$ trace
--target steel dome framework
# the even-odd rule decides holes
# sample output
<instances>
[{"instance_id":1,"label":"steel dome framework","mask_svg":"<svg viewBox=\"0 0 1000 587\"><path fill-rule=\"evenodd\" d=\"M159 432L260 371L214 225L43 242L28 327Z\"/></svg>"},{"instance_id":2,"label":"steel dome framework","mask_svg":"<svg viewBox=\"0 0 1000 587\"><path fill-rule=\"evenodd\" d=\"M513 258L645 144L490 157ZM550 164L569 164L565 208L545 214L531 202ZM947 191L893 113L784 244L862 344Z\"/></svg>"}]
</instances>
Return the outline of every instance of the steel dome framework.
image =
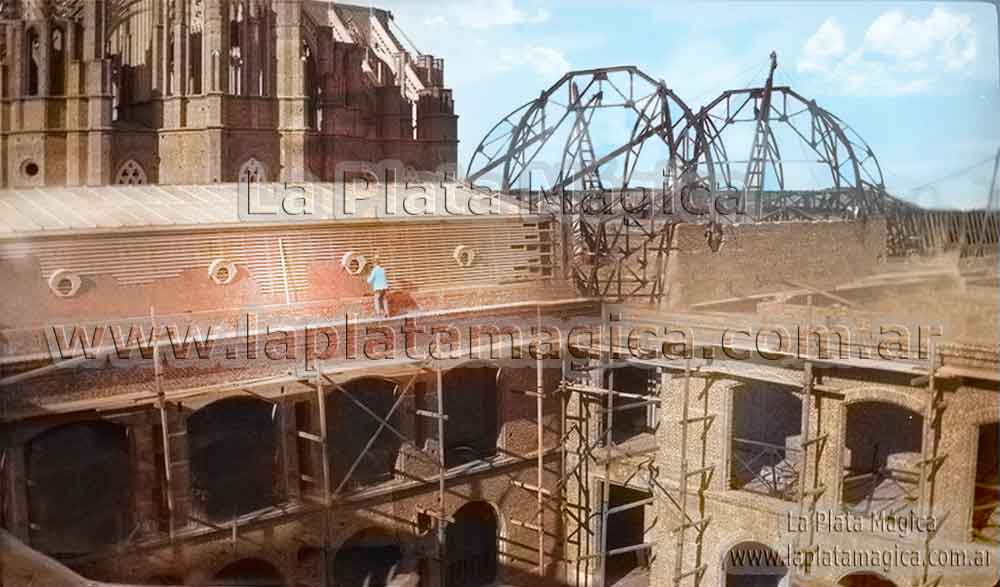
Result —
<instances>
[{"instance_id":1,"label":"steel dome framework","mask_svg":"<svg viewBox=\"0 0 1000 587\"><path fill-rule=\"evenodd\" d=\"M531 101L519 107L494 125L477 147L469 164L466 181L474 183L488 177L498 177L497 187L504 192L510 192L526 181L526 175L546 147L558 147L559 168L550 179L549 191L558 192L578 186L585 190L602 189L624 190L629 188L644 148L650 143L665 148L671 174L676 175L697 166L699 153L706 153L694 144L697 136L692 125L696 118L687 105L661 81L657 81L634 66L621 66L569 72ZM623 141L613 143L603 149L595 148L592 136L595 117L610 111L625 112L630 131Z\"/></svg>"},{"instance_id":2,"label":"steel dome framework","mask_svg":"<svg viewBox=\"0 0 1000 587\"><path fill-rule=\"evenodd\" d=\"M540 94L499 121L480 142L470 160L465 180L472 185L490 184L509 196L535 201L562 218L565 229L563 260L582 291L612 299L643 298L656 304L664 294L663 271L673 228L680 221L706 223L706 237L714 248L725 240L726 223L829 219L885 216L889 255L906 254L920 223L913 220L924 211L887 194L878 160L870 146L840 118L786 86L773 86L776 55L772 53L770 73L764 86L725 91L696 112L664 84L631 65L569 72ZM602 139L596 149L593 135L595 115L605 109L623 109L634 116L629 131ZM788 141L796 141L805 161L819 167L815 186L792 186L788 176L789 159L782 156L795 148ZM639 157L653 145L666 151L657 168L662 177L656 188L638 187ZM560 164L549 169L550 182L537 186L530 175L542 153ZM683 214L683 203L700 199L710 204L725 200L739 204L727 210L709 204L704 214ZM740 125L753 132L749 149L735 149L726 139Z\"/></svg>"}]
</instances>

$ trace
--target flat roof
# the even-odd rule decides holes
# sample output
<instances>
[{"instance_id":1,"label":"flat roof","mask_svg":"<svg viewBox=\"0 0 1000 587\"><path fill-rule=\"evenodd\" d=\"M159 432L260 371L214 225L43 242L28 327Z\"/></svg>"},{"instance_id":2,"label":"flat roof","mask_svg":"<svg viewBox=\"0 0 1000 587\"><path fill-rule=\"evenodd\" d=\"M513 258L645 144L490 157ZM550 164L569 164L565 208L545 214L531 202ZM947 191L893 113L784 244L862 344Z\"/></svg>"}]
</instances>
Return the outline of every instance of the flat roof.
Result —
<instances>
[{"instance_id":1,"label":"flat roof","mask_svg":"<svg viewBox=\"0 0 1000 587\"><path fill-rule=\"evenodd\" d=\"M0 239L81 232L108 232L132 229L194 228L280 225L353 221L464 220L494 216L525 216L524 212L515 205L487 192L472 189L460 183L416 183L380 184L303 182L303 183L164 185L24 188L0 190Z\"/></svg>"}]
</instances>

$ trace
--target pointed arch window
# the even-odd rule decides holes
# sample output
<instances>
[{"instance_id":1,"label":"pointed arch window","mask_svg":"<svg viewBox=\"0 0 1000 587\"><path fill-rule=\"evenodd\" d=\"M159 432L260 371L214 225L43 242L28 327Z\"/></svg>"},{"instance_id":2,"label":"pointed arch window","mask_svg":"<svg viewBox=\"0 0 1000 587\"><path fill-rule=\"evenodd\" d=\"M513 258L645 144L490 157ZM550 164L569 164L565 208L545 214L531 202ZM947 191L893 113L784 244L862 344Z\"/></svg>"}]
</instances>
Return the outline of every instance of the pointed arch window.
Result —
<instances>
[{"instance_id":1,"label":"pointed arch window","mask_svg":"<svg viewBox=\"0 0 1000 587\"><path fill-rule=\"evenodd\" d=\"M42 52L41 42L38 33L34 29L30 29L27 34L26 45L27 43L27 70L25 94L29 96L36 96L39 92L39 75Z\"/></svg>"},{"instance_id":2,"label":"pointed arch window","mask_svg":"<svg viewBox=\"0 0 1000 587\"><path fill-rule=\"evenodd\" d=\"M52 95L61 95L65 93L66 58L65 35L61 28L55 26L51 33L49 79L49 93Z\"/></svg>"},{"instance_id":3,"label":"pointed arch window","mask_svg":"<svg viewBox=\"0 0 1000 587\"><path fill-rule=\"evenodd\" d=\"M266 168L260 161L255 158L251 157L242 164L239 170L238 179L239 182L257 183L266 182L267 178Z\"/></svg>"},{"instance_id":4,"label":"pointed arch window","mask_svg":"<svg viewBox=\"0 0 1000 587\"><path fill-rule=\"evenodd\" d=\"M148 183L147 175L141 165L133 159L129 159L120 166L116 178L116 184L121 185L144 185Z\"/></svg>"}]
</instances>

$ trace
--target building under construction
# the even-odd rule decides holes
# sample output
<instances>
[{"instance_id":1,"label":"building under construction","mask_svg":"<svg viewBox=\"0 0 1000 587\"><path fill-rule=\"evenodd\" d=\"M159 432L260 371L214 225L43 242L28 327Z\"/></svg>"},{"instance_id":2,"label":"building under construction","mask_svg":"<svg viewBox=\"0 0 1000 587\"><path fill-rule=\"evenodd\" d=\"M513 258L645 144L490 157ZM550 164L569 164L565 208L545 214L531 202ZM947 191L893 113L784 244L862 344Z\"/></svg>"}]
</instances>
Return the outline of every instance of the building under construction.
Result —
<instances>
[{"instance_id":1,"label":"building under construction","mask_svg":"<svg viewBox=\"0 0 1000 587\"><path fill-rule=\"evenodd\" d=\"M776 587L783 584L993 587L1000 576L1000 278L997 273L999 217L993 208L963 212L923 210L887 194L875 153L847 123L791 88L768 82L691 107L665 85L632 66L572 71L496 124L474 151L464 181L455 180L455 119L438 60L406 50L388 12L324 2L201 1L121 2L2 2L3 186L0 196L0 422L0 581L4 585L484 586L495 585ZM366 275L377 257L389 277L389 317L375 317ZM630 115L628 136L593 138L594 120L612 110ZM312 60L323 81L317 95L272 85L301 81ZM795 185L788 152L807 152L813 185ZM205 146L199 167L175 157L189 142ZM266 156L240 152L254 135ZM247 115L256 131L225 117ZM128 152L149 160L117 163Z\"/></svg>"}]
</instances>

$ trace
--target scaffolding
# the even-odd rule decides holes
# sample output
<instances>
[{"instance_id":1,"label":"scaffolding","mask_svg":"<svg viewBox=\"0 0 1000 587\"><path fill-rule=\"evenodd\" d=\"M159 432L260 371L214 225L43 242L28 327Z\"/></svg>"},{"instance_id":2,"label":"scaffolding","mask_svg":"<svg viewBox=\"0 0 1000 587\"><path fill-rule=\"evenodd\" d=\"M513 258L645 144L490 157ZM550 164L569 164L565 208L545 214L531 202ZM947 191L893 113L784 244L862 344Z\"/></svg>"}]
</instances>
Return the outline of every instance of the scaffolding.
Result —
<instances>
[{"instance_id":1,"label":"scaffolding","mask_svg":"<svg viewBox=\"0 0 1000 587\"><path fill-rule=\"evenodd\" d=\"M818 501L828 491L822 473L830 432L818 416L817 401L836 390L822 383L824 369L843 367L912 375L914 364L900 366L890 361L841 359L789 350L781 366L761 367L708 354L702 359L693 358L696 350L716 350L709 342L695 343L680 359L661 357L647 346L638 349L616 346L613 337L605 336L623 316L601 305L599 345L573 345L587 357L583 364L574 364L569 343L560 346L561 380L556 391L546 393L544 375L546 357L542 351L542 305L535 306L536 336L526 344L535 347L535 388L516 392L535 399L536 454L519 461L534 466L535 483L515 481L511 485L535 496L536 510L532 520L508 519L509 524L537 533L536 573L544 577L553 563L564 563L568 581L604 587L609 557L633 552L651 555L655 546L667 547L650 540L611 548L608 542L609 518L660 502L675 511L678 523L669 529L673 537L672 583L699 587L707 570L704 538L711 521L706 497L718 466L709 459L708 435L717 418L709 401L709 391L720 378L795 385L795 374L801 401L801 461L796 493L797 513L807 526L795 539L801 565L791 570L794 577L805 578L813 575L812 554L818 551L815 521ZM262 547L240 530L293 515L324 514L334 507L354 503L366 496L344 491L360 462L382 434L390 434L404 441L412 441L390 420L423 375L433 378L436 409L414 409L415 416L435 422L438 443L435 451L412 442L415 456L435 466L436 474L425 479L408 475L414 487L434 487L436 508L420 511L434 521L436 557L442 579L446 575L448 514L444 505L448 479L468 471L449 471L445 461L446 414L442 365L428 359L399 360L378 366L381 373L394 369L409 376L405 383L396 385L393 405L387 414L375 413L343 386L342 380L368 371L347 365L318 365L314 373L295 373L239 383L168 392L162 386L163 368L158 346L152 356L155 393L149 403L158 411L163 445L164 489L168 516L167 539L132 546L147 549L206 537L186 524L193 522L210 533L228 534L234 544L240 540ZM294 437L316 446L320 452L321 478L299 472L298 482L315 487L312 492L303 491L294 505L279 506L269 513L238 516L228 522L212 523L176 510L186 488L179 487L174 473L187 456L174 450L175 439L185 434L169 410L194 396L243 393L278 406L290 398L315 402L318 421L315 427L295 425ZM928 360L919 364L922 375L910 381L912 387L923 389L924 407L918 503L922 517L935 515L936 476L945 458L940 445L942 414L947 406L943 379L963 376L960 370L942 367L938 350L931 341ZM677 469L672 476L655 463L658 441L650 449L631 452L617 444L613 433L616 414L630 410L659 408L669 400L679 407L679 419L662 410L657 427L674 426L679 440ZM330 392L340 393L379 424L338 484L333 487L328 438L330 427L325 400ZM615 370L629 365L653 368L659 379L648 394L616 390ZM546 448L544 420L546 399L560 399L559 446ZM649 497L613 506L609 489L616 472L623 486L644 487ZM924 535L920 587L936 587L943 577L932 570L929 557L936 530ZM558 480L546 488L546 458L557 449L562 456ZM567 531L559 538L546 531L546 511L559 511ZM546 548L560 538L566 546L562 557L548 556ZM666 397L666 381L681 376L680 385L671 386L676 397ZM329 555L329 532L324 532L323 556ZM151 308L150 319L155 328L156 316ZM941 528L946 512L934 527Z\"/></svg>"},{"instance_id":2,"label":"scaffolding","mask_svg":"<svg viewBox=\"0 0 1000 587\"><path fill-rule=\"evenodd\" d=\"M710 412L708 397L710 381L696 394L691 388L691 378L696 372L689 358L680 371L675 365L658 361L630 359L631 349L617 348L609 338L602 336L600 345L581 348L593 357L589 364L574 370L565 368L562 385L564 419L573 425L564 433L575 440L576 461L569 469L569 460L564 458L564 474L558 485L562 492L565 511L577 527L567 535L567 543L576 546L576 557L567 557L567 563L576 567L567 571L577 583L605 587L609 557L634 552L651 553L657 542L647 540L631 545L609 548L607 532L611 516L656 503L658 496L665 499L677 513L678 524L670 530L676 536L673 585L683 585L688 578L694 586L699 585L707 567L704 561L703 537L711 519L706 513L706 493L715 471L715 464L708 461L707 437L716 415ZM624 480L625 487L636 480L645 482L646 491L650 497L613 507L609 501L613 465L626 463L619 456L613 432L615 412L661 406L665 399L663 381L674 373L683 373L684 380L680 398L682 413L676 424L681 437L677 488L667 487L655 462L655 443L653 455L624 465L629 471ZM614 370L627 365L653 366L659 377L651 395L615 390ZM603 307L600 325L602 334L610 331L612 322L622 319ZM595 469L601 471L600 496L591 496L590 472ZM592 374L590 384L568 375L574 371ZM603 415L602 428L593 434L594 415ZM663 413L655 428L666 424ZM689 543L693 548L693 557L686 556ZM692 438L698 439L694 451L689 445ZM568 484L575 479L575 496ZM597 454L600 444L605 445L603 454ZM616 405L616 399L631 401ZM590 567L590 561L596 561L595 569Z\"/></svg>"},{"instance_id":3,"label":"scaffolding","mask_svg":"<svg viewBox=\"0 0 1000 587\"><path fill-rule=\"evenodd\" d=\"M466 357L450 357L446 360L412 359L391 361L392 366L409 374L405 385L396 385L394 403L386 414L380 415L368 407L338 381L338 376L359 371L349 366L342 369L316 364L314 373L291 374L230 385L212 385L178 392L185 400L208 395L245 394L279 407L282 399L312 397L318 417L316 428L300 427L296 418L293 436L319 448L322 475L318 478L299 472L298 481L314 488L312 492L301 492L299 507L275 506L282 514L271 518L268 511L233 517L229 522L216 523L198 518L190 513L179 514L177 504L185 489L177 486L174 470L188 461L175 459L175 438L185 435L170 412L171 407L182 409L180 401L172 400L162 385L163 369L159 346L154 344L152 358L154 393L153 404L158 412L162 436L165 477L163 490L168 513L167 537L144 547L153 548L206 538L198 529L229 535L233 545L242 540L255 547L266 547L240 533L244 527L279 520L286 514L304 515L324 513L324 543L321 548L325 570L330 550L327 513L335 506L348 504L358 497L346 491L357 468L382 434L390 434L405 442L411 441L412 454L436 466L437 472L432 478L421 479L407 473L417 486L434 486L436 508L419 511L435 521L435 558L439 566L439 576L444 583L447 573L447 525L454 521L445 511L446 481L463 473L450 471L445 462L445 424L448 419L445 408L443 379L444 365L461 363ZM544 487L545 458L552 452L545 447L544 416L546 395L544 385L544 355L542 351L542 304L535 304L536 334L527 345L535 348L536 389L516 391L534 398L537 440L535 458L521 461L532 463L536 469L535 484L514 481L512 485L536 495L537 513L532 521L509 519L510 523L537 533L537 574L542 577L547 571L545 516L546 502L553 499L553 492ZM378 422L378 426L335 487L331 469L328 435L331 426L325 401L330 392L338 393ZM420 375L431 375L434 383L435 410L414 409L415 416L436 421L437 450L422 447L391 423L391 418L410 394ZM155 312L151 307L150 318L154 333L157 323ZM484 348L469 348L469 356L477 356ZM117 550L87 557L91 559L121 552ZM178 521L196 526L178 527Z\"/></svg>"},{"instance_id":4,"label":"scaffolding","mask_svg":"<svg viewBox=\"0 0 1000 587\"><path fill-rule=\"evenodd\" d=\"M939 358L936 345L932 339L930 343L926 382L925 408L923 424L922 449L922 458L919 464L920 469L919 484L919 505L921 514L924 519L929 519L934 516L937 474L946 457L940 450L942 414L948 405L943 395L944 391L938 380ZM932 571L930 557L933 541L950 512L945 512L936 521L933 528L927 531L923 539L924 554L919 586L924 587L936 587L944 576L939 573L932 576Z\"/></svg>"},{"instance_id":5,"label":"scaffolding","mask_svg":"<svg viewBox=\"0 0 1000 587\"><path fill-rule=\"evenodd\" d=\"M818 503L829 488L824 481L823 467L827 465L830 434L817 406L819 398L837 396L837 389L823 383L823 371L838 368L860 368L884 374L909 375L909 386L922 390L924 425L919 466L919 496L913 496L922 517L937 516L933 529L922 536L923 559L919 587L936 587L944 576L932 568L929 557L935 537L949 514L935 511L936 476L947 455L941 452L942 414L947 406L942 378L963 377L963 370L943 367L933 339L927 349L919 348L916 361L903 364L889 360L828 357L805 349L804 357L797 348L783 354L781 366L752 365L718 355L716 345L707 341L695 342L683 358L634 358L635 349L616 348L610 344L580 347L589 352L590 362L574 371L591 375L589 383L565 376L562 385L567 424L564 428L567 438L575 435L576 462L564 457L566 469L560 484L567 514L577 525L567 536L567 543L575 546L579 556L567 558L568 563L577 563L576 578L579 584L604 586L603 575L593 576L595 570L603 572L608 557L624 552L653 549L651 541L615 549L606 548L607 517L646 504L648 500L610 508L607 491L614 445L610 421L600 434L587 433L594 413L614 414L618 409L628 409L645 401L665 403L664 386L657 386L656 398L645 398L614 389L614 369L628 364L656 367L663 381L667 373L684 377L679 392L680 417L674 424L661 415L660 425L679 425L679 460L676 489L668 486L651 458L634 469L648 468L647 484L677 512L681 523L674 527L673 583L699 585L706 569L703 539L711 518L706 509L706 494L716 467L708 460L706 437L716 415L712 413L706 396L713 382L722 379L775 383L796 387L801 400L800 443L801 464L794 499L799 517L806 526L794 539L798 566L790 569L792 579L806 580L813 576L815 556L818 552L816 520ZM592 496L589 477L595 472L606 480L599 496ZM607 332L611 314L602 306L601 328ZM601 442L611 448L602 460L596 450ZM704 379L702 390L692 389L692 378ZM578 563L595 559L599 562L593 570ZM570 477L576 480L575 495L567 485ZM586 521L599 518L597 532ZM610 371L607 387L602 386L604 371ZM620 399L641 400L637 403L615 404ZM705 358L693 359L698 350ZM640 474L627 475L626 483ZM754 351L740 346L734 351ZM669 342L657 338L653 344Z\"/></svg>"}]
</instances>

